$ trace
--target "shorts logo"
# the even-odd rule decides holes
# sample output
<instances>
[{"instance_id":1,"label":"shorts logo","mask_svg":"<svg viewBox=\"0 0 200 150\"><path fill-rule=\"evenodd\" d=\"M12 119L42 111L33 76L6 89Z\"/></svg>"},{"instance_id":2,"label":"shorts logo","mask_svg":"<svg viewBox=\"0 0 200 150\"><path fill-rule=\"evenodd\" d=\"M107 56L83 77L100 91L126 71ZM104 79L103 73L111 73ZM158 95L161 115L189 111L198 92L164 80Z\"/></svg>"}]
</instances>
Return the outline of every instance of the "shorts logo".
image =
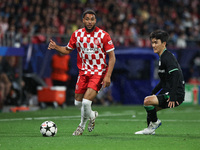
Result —
<instances>
[{"instance_id":1,"label":"shorts logo","mask_svg":"<svg viewBox=\"0 0 200 150\"><path fill-rule=\"evenodd\" d=\"M79 88L77 84L76 85L76 90L80 89Z\"/></svg>"},{"instance_id":2,"label":"shorts logo","mask_svg":"<svg viewBox=\"0 0 200 150\"><path fill-rule=\"evenodd\" d=\"M107 43L110 45L112 45L112 40L111 40Z\"/></svg>"}]
</instances>

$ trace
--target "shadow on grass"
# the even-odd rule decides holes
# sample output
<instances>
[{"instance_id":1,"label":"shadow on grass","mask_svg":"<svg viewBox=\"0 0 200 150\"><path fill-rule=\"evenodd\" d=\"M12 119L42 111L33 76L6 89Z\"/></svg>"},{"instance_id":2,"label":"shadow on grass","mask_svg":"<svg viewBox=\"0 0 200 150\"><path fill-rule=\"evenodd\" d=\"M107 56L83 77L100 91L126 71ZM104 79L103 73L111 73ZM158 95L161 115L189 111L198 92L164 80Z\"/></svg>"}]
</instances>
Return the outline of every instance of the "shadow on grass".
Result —
<instances>
[{"instance_id":1,"label":"shadow on grass","mask_svg":"<svg viewBox=\"0 0 200 150\"><path fill-rule=\"evenodd\" d=\"M200 139L200 135L195 134L197 135L191 134L193 135L189 134L155 134L157 135L153 135L151 136L159 137L163 137L170 138L168 137L173 138L184 138L189 139L187 138L192 139Z\"/></svg>"},{"instance_id":2,"label":"shadow on grass","mask_svg":"<svg viewBox=\"0 0 200 150\"><path fill-rule=\"evenodd\" d=\"M200 139L200 135L196 134L197 135L191 134L164 134L148 135L136 135L132 133L123 133L125 134L119 133L112 133L108 134L109 133L105 134L86 134L81 136L88 137L89 139L89 137L93 138L94 137L98 137L106 139L120 140L124 141L122 140L143 140L147 138L174 138L191 139Z\"/></svg>"},{"instance_id":3,"label":"shadow on grass","mask_svg":"<svg viewBox=\"0 0 200 150\"><path fill-rule=\"evenodd\" d=\"M136 135L133 133L98 133L85 133L81 136L72 136L72 134L70 133L60 133L62 134L58 134L52 138L58 138L67 137L67 138L71 137L86 138L84 137L91 138L97 138L113 140L143 140L147 138L175 138L192 139L200 139L200 135L196 134L165 134L147 135ZM2 138L8 138L25 137L34 137L38 138L39 137L44 137L42 136L39 132L38 134L34 133L26 133L20 134L12 133L0 132L1 139ZM48 138L50 137L45 137L43 138Z\"/></svg>"},{"instance_id":4,"label":"shadow on grass","mask_svg":"<svg viewBox=\"0 0 200 150\"><path fill-rule=\"evenodd\" d=\"M122 141L126 141L139 140L143 140L137 137L132 133L112 133L108 134L110 133L102 134L102 133L100 134L87 134L83 135L85 134L81 135L88 138L92 137L90 138L97 138L109 140Z\"/></svg>"}]
</instances>

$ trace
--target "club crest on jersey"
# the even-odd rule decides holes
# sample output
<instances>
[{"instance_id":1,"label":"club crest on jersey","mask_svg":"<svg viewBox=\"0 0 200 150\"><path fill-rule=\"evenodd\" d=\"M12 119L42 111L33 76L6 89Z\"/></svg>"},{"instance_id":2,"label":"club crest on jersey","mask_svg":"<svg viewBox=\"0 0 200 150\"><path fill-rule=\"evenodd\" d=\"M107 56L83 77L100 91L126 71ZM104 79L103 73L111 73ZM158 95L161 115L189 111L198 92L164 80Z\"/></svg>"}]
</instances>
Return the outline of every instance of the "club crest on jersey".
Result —
<instances>
[{"instance_id":1,"label":"club crest on jersey","mask_svg":"<svg viewBox=\"0 0 200 150\"><path fill-rule=\"evenodd\" d=\"M111 45L112 45L112 40L108 41L108 44Z\"/></svg>"},{"instance_id":2,"label":"club crest on jersey","mask_svg":"<svg viewBox=\"0 0 200 150\"><path fill-rule=\"evenodd\" d=\"M95 39L94 42L95 45L99 45L99 43L98 39Z\"/></svg>"}]
</instances>

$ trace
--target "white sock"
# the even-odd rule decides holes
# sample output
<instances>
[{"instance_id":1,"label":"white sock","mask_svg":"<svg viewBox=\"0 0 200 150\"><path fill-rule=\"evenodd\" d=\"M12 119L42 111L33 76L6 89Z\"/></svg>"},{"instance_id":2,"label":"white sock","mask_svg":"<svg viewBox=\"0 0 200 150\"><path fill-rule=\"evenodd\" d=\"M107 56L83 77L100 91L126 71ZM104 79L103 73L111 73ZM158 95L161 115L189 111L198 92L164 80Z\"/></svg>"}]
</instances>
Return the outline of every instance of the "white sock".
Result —
<instances>
[{"instance_id":1,"label":"white sock","mask_svg":"<svg viewBox=\"0 0 200 150\"><path fill-rule=\"evenodd\" d=\"M74 103L74 105L79 109L81 110L82 104L82 102L81 101L77 101L75 98Z\"/></svg>"},{"instance_id":2,"label":"white sock","mask_svg":"<svg viewBox=\"0 0 200 150\"><path fill-rule=\"evenodd\" d=\"M82 102L81 115L81 123L78 125L81 126L84 130L85 128L85 126L88 120L91 115L91 110L92 112L91 107L92 101L85 99L84 98Z\"/></svg>"},{"instance_id":3,"label":"white sock","mask_svg":"<svg viewBox=\"0 0 200 150\"><path fill-rule=\"evenodd\" d=\"M93 111L92 110L90 114L90 118L92 121L95 117L95 112Z\"/></svg>"},{"instance_id":4,"label":"white sock","mask_svg":"<svg viewBox=\"0 0 200 150\"><path fill-rule=\"evenodd\" d=\"M82 104L82 102L80 101L74 100L74 104L77 108L81 110ZM90 119L94 119L95 118L95 114L93 110L92 112L91 110Z\"/></svg>"}]
</instances>

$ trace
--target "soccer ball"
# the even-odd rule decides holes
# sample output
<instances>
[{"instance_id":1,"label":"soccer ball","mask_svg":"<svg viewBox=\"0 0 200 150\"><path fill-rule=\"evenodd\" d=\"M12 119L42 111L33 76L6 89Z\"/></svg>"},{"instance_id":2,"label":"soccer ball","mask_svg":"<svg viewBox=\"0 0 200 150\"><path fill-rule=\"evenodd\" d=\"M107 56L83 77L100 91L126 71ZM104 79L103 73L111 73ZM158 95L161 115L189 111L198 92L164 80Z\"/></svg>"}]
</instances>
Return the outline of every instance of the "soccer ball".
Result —
<instances>
[{"instance_id":1,"label":"soccer ball","mask_svg":"<svg viewBox=\"0 0 200 150\"><path fill-rule=\"evenodd\" d=\"M57 133L57 128L56 124L52 121L46 121L42 123L40 127L40 133L45 137L51 137L56 135Z\"/></svg>"}]
</instances>

